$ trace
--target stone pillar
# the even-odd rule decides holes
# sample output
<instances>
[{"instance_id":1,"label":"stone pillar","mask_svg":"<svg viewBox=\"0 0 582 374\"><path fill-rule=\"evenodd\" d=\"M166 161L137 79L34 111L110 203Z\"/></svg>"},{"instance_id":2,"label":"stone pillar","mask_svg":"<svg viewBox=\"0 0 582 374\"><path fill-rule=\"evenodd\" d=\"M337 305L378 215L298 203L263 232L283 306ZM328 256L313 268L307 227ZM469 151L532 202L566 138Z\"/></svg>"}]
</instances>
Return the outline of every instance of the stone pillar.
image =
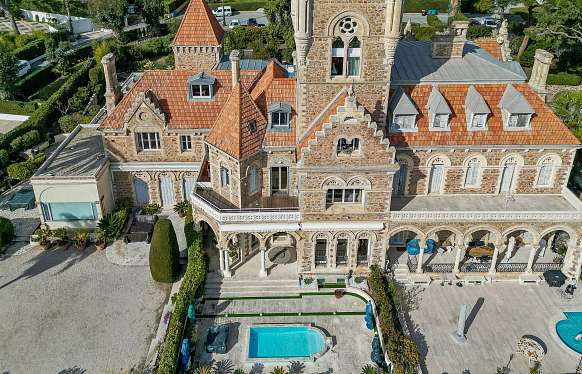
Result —
<instances>
[{"instance_id":1,"label":"stone pillar","mask_svg":"<svg viewBox=\"0 0 582 374\"><path fill-rule=\"evenodd\" d=\"M224 256L223 252L225 252L221 249L219 249L219 255L220 271L223 272L224 272L225 267Z\"/></svg>"},{"instance_id":2,"label":"stone pillar","mask_svg":"<svg viewBox=\"0 0 582 374\"><path fill-rule=\"evenodd\" d=\"M260 277L267 277L268 275L266 267L266 250L265 246L261 246L260 249L260 264L261 266L259 274Z\"/></svg>"},{"instance_id":3,"label":"stone pillar","mask_svg":"<svg viewBox=\"0 0 582 374\"><path fill-rule=\"evenodd\" d=\"M537 246L535 242L533 242L529 245L531 246L530 254L528 260L526 271L526 273L532 273L533 262L534 262L536 255L539 249L540 249L538 245Z\"/></svg>"},{"instance_id":4,"label":"stone pillar","mask_svg":"<svg viewBox=\"0 0 582 374\"><path fill-rule=\"evenodd\" d=\"M299 65L305 65L308 52L311 45L313 16L312 14L313 0L292 0L292 14L295 13L295 17L293 18L294 32L297 56L297 61Z\"/></svg>"},{"instance_id":5,"label":"stone pillar","mask_svg":"<svg viewBox=\"0 0 582 374\"><path fill-rule=\"evenodd\" d=\"M427 239L423 238L419 240L420 252L419 250L418 261L417 266L416 273L423 273L423 267L422 269L423 263L423 258L424 250L426 246L426 240Z\"/></svg>"},{"instance_id":6,"label":"stone pillar","mask_svg":"<svg viewBox=\"0 0 582 374\"><path fill-rule=\"evenodd\" d=\"M455 261L453 271L454 275L455 274L460 272L460 262L464 256L463 256L466 250L466 246L463 244L456 246Z\"/></svg>"},{"instance_id":7,"label":"stone pillar","mask_svg":"<svg viewBox=\"0 0 582 374\"><path fill-rule=\"evenodd\" d=\"M232 86L233 88L239 82L240 76L240 51L238 50L232 50L230 54L229 59L231 64Z\"/></svg>"},{"instance_id":8,"label":"stone pillar","mask_svg":"<svg viewBox=\"0 0 582 374\"><path fill-rule=\"evenodd\" d=\"M547 93L547 80L549 71L554 55L547 51L541 49L537 49L535 53L534 62L530 79L528 83L535 92L545 101Z\"/></svg>"},{"instance_id":9,"label":"stone pillar","mask_svg":"<svg viewBox=\"0 0 582 374\"><path fill-rule=\"evenodd\" d=\"M496 265L499 253L500 253L500 249L501 245L496 243L492 259L492 262L488 273L492 275L496 273Z\"/></svg>"},{"instance_id":10,"label":"stone pillar","mask_svg":"<svg viewBox=\"0 0 582 374\"><path fill-rule=\"evenodd\" d=\"M229 252L228 250L224 250L223 249L222 254L224 258L224 265L223 276L227 278L230 278L232 275L230 268L230 263Z\"/></svg>"},{"instance_id":11,"label":"stone pillar","mask_svg":"<svg viewBox=\"0 0 582 374\"><path fill-rule=\"evenodd\" d=\"M121 97L121 92L119 88L116 71L115 59L115 55L112 53L108 53L103 57L101 61L103 68L105 78L106 86L105 95L107 112L110 113L119 101Z\"/></svg>"}]
</instances>

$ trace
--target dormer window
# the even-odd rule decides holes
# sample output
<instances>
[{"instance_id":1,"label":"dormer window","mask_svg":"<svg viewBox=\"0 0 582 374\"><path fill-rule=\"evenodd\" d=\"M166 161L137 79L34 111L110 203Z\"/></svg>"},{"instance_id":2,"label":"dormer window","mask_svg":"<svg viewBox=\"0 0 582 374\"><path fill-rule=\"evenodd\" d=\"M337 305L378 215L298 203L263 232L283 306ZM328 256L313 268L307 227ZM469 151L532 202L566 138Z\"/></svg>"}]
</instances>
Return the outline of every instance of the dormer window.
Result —
<instances>
[{"instance_id":1,"label":"dormer window","mask_svg":"<svg viewBox=\"0 0 582 374\"><path fill-rule=\"evenodd\" d=\"M452 113L451 109L443 95L440 92L436 86L433 86L429 99L425 107L429 110L429 119L430 123L429 126L430 130L437 131L444 131L449 130L449 118Z\"/></svg>"},{"instance_id":2,"label":"dormer window","mask_svg":"<svg viewBox=\"0 0 582 374\"><path fill-rule=\"evenodd\" d=\"M470 86L465 97L465 110L467 118L467 127L469 131L487 130L487 123L488 115L492 112L480 93L476 89L474 86Z\"/></svg>"},{"instance_id":3,"label":"dormer window","mask_svg":"<svg viewBox=\"0 0 582 374\"><path fill-rule=\"evenodd\" d=\"M417 131L416 120L417 116L419 113L413 101L403 89L398 87L398 89L391 99L389 105L389 110L392 116L390 126L390 131L395 132L404 132Z\"/></svg>"},{"instance_id":4,"label":"dormer window","mask_svg":"<svg viewBox=\"0 0 582 374\"><path fill-rule=\"evenodd\" d=\"M277 102L272 104L268 106L269 122L269 130L281 131L290 130L291 112L291 106L287 103Z\"/></svg>"},{"instance_id":5,"label":"dormer window","mask_svg":"<svg viewBox=\"0 0 582 374\"><path fill-rule=\"evenodd\" d=\"M205 72L201 72L196 74L189 78L188 82L189 90L188 97L190 101L207 101L212 99L214 95L214 90L216 79L215 77Z\"/></svg>"},{"instance_id":6,"label":"dormer window","mask_svg":"<svg viewBox=\"0 0 582 374\"><path fill-rule=\"evenodd\" d=\"M508 85L499 103L499 108L502 110L505 130L527 130L531 129L531 119L533 114L535 113L533 109L521 92L511 85Z\"/></svg>"},{"instance_id":7,"label":"dormer window","mask_svg":"<svg viewBox=\"0 0 582 374\"><path fill-rule=\"evenodd\" d=\"M348 141L346 138L342 138L338 140L337 146L337 150L336 154L339 156L340 155L350 155L355 153L359 153L360 149L360 140L357 138L352 139Z\"/></svg>"}]
</instances>

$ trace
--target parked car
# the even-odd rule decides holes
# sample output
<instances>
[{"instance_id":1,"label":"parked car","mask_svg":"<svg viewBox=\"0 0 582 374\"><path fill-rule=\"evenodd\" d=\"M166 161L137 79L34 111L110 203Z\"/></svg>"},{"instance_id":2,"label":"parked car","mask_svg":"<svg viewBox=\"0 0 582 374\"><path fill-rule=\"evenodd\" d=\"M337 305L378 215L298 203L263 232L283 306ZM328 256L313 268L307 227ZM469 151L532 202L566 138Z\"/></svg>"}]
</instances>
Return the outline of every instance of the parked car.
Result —
<instances>
[{"instance_id":1,"label":"parked car","mask_svg":"<svg viewBox=\"0 0 582 374\"><path fill-rule=\"evenodd\" d=\"M438 15L439 12L438 9L423 9L421 13L422 13L423 16L430 15Z\"/></svg>"},{"instance_id":2,"label":"parked car","mask_svg":"<svg viewBox=\"0 0 582 374\"><path fill-rule=\"evenodd\" d=\"M230 20L230 21L228 25L229 28L232 29L237 26L240 26L240 21L237 19L234 19Z\"/></svg>"},{"instance_id":3,"label":"parked car","mask_svg":"<svg viewBox=\"0 0 582 374\"><path fill-rule=\"evenodd\" d=\"M482 25L491 28L497 28L498 22L496 19L489 17L479 17L481 18L477 18L471 19L471 24Z\"/></svg>"},{"instance_id":4,"label":"parked car","mask_svg":"<svg viewBox=\"0 0 582 374\"><path fill-rule=\"evenodd\" d=\"M17 76L20 77L21 77L29 73L31 69L31 65L30 65L29 61L23 60L19 60L18 63L18 71Z\"/></svg>"},{"instance_id":5,"label":"parked car","mask_svg":"<svg viewBox=\"0 0 582 374\"><path fill-rule=\"evenodd\" d=\"M212 11L215 16L231 16L232 14L232 10L231 6L222 6L217 8Z\"/></svg>"},{"instance_id":6,"label":"parked car","mask_svg":"<svg viewBox=\"0 0 582 374\"><path fill-rule=\"evenodd\" d=\"M255 28L258 27L258 23L256 19L257 18L249 18L247 22L247 26Z\"/></svg>"}]
</instances>

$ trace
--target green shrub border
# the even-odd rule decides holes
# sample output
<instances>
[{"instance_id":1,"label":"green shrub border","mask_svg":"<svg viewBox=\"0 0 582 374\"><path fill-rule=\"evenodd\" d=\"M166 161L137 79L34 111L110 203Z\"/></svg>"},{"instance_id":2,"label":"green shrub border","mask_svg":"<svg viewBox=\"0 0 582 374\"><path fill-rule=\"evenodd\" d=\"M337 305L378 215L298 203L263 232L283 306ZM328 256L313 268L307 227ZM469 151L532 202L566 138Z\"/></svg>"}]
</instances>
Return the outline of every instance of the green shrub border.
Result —
<instances>
[{"instance_id":1,"label":"green shrub border","mask_svg":"<svg viewBox=\"0 0 582 374\"><path fill-rule=\"evenodd\" d=\"M3 247L11 242L15 235L15 227L13 223L10 219L0 216L0 254Z\"/></svg>"},{"instance_id":2,"label":"green shrub border","mask_svg":"<svg viewBox=\"0 0 582 374\"><path fill-rule=\"evenodd\" d=\"M30 116L37 108L37 104L34 102L29 102L6 100L0 100L0 113L12 114L17 115L26 115Z\"/></svg>"}]
</instances>

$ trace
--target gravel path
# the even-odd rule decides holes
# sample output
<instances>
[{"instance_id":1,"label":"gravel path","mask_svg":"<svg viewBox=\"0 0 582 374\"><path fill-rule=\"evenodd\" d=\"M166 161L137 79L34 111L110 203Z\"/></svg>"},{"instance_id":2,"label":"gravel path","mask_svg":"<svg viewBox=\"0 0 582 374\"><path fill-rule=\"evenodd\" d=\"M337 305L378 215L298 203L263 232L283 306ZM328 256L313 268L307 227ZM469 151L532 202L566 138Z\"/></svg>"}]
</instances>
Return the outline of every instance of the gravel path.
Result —
<instances>
[{"instance_id":1,"label":"gravel path","mask_svg":"<svg viewBox=\"0 0 582 374\"><path fill-rule=\"evenodd\" d=\"M119 373L122 369L141 368L153 334L159 321L162 306L169 290L161 288L151 280L148 267L126 267L110 264L103 253L87 249L83 253L73 249L46 251L32 249L18 256L10 256L0 259L0 345L0 372L35 374L67 372L90 373Z\"/></svg>"}]
</instances>

